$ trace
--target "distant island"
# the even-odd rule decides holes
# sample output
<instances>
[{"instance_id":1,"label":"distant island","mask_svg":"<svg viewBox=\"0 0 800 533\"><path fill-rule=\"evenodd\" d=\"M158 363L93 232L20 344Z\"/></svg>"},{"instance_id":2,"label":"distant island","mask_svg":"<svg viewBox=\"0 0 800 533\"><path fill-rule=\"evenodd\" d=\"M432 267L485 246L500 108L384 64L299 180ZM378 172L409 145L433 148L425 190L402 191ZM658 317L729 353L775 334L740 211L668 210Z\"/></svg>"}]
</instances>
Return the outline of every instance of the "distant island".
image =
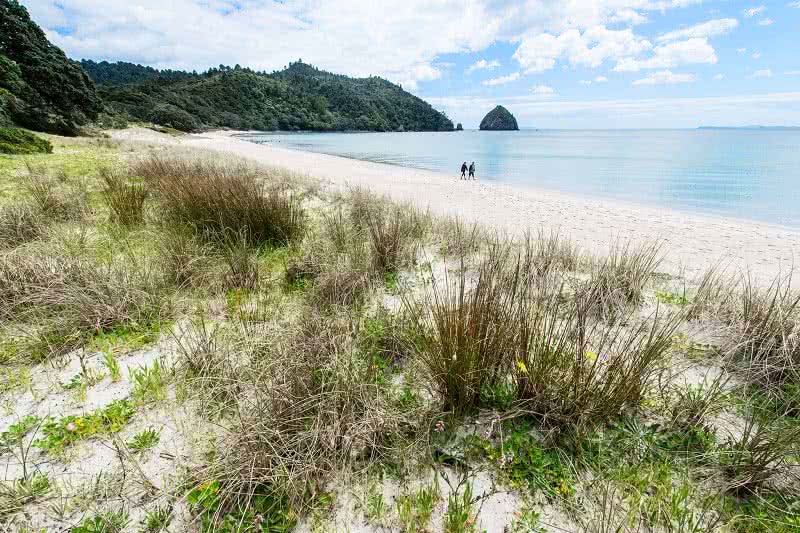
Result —
<instances>
[{"instance_id":1,"label":"distant island","mask_svg":"<svg viewBox=\"0 0 800 533\"><path fill-rule=\"evenodd\" d=\"M696 129L703 130L780 130L778 131L787 130L800 130L800 126L775 126L753 125L747 126L701 126Z\"/></svg>"},{"instance_id":2,"label":"distant island","mask_svg":"<svg viewBox=\"0 0 800 533\"><path fill-rule=\"evenodd\" d=\"M514 131L519 130L518 124L515 118L505 107L498 105L484 117L480 124L479 129L487 131Z\"/></svg>"}]
</instances>

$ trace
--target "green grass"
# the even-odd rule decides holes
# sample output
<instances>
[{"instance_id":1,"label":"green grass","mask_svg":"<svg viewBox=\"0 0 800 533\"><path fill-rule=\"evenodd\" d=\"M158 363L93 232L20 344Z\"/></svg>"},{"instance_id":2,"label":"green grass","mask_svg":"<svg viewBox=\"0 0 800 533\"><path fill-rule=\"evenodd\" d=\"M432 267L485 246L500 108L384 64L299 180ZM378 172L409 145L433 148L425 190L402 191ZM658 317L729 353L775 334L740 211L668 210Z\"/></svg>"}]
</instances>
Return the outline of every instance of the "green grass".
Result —
<instances>
[{"instance_id":1,"label":"green grass","mask_svg":"<svg viewBox=\"0 0 800 533\"><path fill-rule=\"evenodd\" d=\"M663 291L656 291L656 296L657 300L661 303L676 305L685 305L689 303L689 301L686 297L685 294L681 294L673 292Z\"/></svg>"},{"instance_id":2,"label":"green grass","mask_svg":"<svg viewBox=\"0 0 800 533\"><path fill-rule=\"evenodd\" d=\"M126 529L130 522L128 514L124 509L120 510L116 510L103 512L87 518L82 521L80 525L71 529L71 533L120 533Z\"/></svg>"},{"instance_id":3,"label":"green grass","mask_svg":"<svg viewBox=\"0 0 800 533\"><path fill-rule=\"evenodd\" d=\"M401 528L404 533L415 533L428 531L432 515L436 504L440 498L440 494L437 475L432 484L421 487L415 494L399 496L396 500L395 504L398 516L401 523Z\"/></svg>"},{"instance_id":4,"label":"green grass","mask_svg":"<svg viewBox=\"0 0 800 533\"><path fill-rule=\"evenodd\" d=\"M169 369L164 367L157 359L151 366L145 366L135 369L130 369L130 380L133 385L131 396L134 401L140 405L161 402L167 399L167 388L171 378Z\"/></svg>"},{"instance_id":5,"label":"green grass","mask_svg":"<svg viewBox=\"0 0 800 533\"><path fill-rule=\"evenodd\" d=\"M293 530L297 522L297 515L292 509L287 499L276 495L272 491L268 491L264 494L257 493L245 503L233 504L223 501L220 496L221 486L217 480L204 483L192 489L187 496L187 500L201 518L200 526L204 533L239 533L246 530L241 529L241 524L253 524L256 531L263 531L271 533L288 533Z\"/></svg>"},{"instance_id":6,"label":"green grass","mask_svg":"<svg viewBox=\"0 0 800 533\"><path fill-rule=\"evenodd\" d=\"M158 341L164 324L157 322L146 324L122 324L92 336L87 345L86 350L94 352L114 353L135 351Z\"/></svg>"}]
</instances>

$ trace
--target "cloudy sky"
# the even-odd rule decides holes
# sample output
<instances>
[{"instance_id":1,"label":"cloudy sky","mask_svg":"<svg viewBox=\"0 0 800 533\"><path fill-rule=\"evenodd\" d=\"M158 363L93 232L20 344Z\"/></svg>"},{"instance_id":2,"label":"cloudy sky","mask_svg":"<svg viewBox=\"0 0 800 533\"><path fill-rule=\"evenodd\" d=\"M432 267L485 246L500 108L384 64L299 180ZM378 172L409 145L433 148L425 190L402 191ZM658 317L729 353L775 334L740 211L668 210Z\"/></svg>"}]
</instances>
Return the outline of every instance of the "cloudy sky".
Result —
<instances>
[{"instance_id":1,"label":"cloudy sky","mask_svg":"<svg viewBox=\"0 0 800 533\"><path fill-rule=\"evenodd\" d=\"M800 125L800 0L745 2L737 0L91 0L21 0L54 43L62 47L70 57L129 61L158 67L202 70L220 64L239 64L260 70L276 70L299 58L327 70L356 76L381 75L422 97L466 127L475 127L483 115L498 103L508 106L523 127L568 128L692 127L700 125Z\"/></svg>"}]
</instances>

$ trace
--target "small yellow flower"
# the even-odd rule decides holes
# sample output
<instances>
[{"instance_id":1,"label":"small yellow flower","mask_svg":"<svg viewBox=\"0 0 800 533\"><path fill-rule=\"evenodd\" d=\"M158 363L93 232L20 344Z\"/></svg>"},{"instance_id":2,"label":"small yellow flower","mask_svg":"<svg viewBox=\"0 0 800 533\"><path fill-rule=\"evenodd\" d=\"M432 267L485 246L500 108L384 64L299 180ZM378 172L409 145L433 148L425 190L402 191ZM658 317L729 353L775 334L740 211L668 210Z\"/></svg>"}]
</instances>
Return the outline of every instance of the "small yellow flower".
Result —
<instances>
[{"instance_id":1,"label":"small yellow flower","mask_svg":"<svg viewBox=\"0 0 800 533\"><path fill-rule=\"evenodd\" d=\"M517 360L517 364L516 362L518 368L524 375L528 375L528 370L525 364L522 360Z\"/></svg>"},{"instance_id":2,"label":"small yellow flower","mask_svg":"<svg viewBox=\"0 0 800 533\"><path fill-rule=\"evenodd\" d=\"M590 351L586 351L585 353L584 351L584 357L591 361L596 361L598 357L598 354L594 352Z\"/></svg>"}]
</instances>

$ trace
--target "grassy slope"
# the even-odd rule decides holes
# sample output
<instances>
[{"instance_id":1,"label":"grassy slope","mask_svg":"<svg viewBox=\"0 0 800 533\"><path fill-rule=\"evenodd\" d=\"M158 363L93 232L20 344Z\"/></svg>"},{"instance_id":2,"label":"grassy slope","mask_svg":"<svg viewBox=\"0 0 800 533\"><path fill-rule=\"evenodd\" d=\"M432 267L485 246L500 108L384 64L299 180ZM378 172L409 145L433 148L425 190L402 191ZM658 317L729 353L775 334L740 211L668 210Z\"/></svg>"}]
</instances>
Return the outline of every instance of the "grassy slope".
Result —
<instances>
[{"instance_id":1,"label":"grassy slope","mask_svg":"<svg viewBox=\"0 0 800 533\"><path fill-rule=\"evenodd\" d=\"M406 207L389 205L363 191L332 197L287 174L256 171L240 164L180 167L180 174L220 186L241 179L225 225L235 228L246 212L286 211L279 195L263 204L256 181L287 184L305 205L306 233L285 246L229 232L203 233L211 221L199 215L216 195L203 187L176 187L169 146L158 149L162 157L111 178L102 168L126 168L147 149L139 144L53 137L53 155L0 157L1 209L30 204L32 233L2 251L3 276L28 264L24 299L0 282L3 359L0 375L2 460L8 473L0 491L0 521L20 527L84 527L76 531L191 529L234 531L243 524L283 531L296 525L316 531L387 527L404 531L536 530L558 526L573 531L641 530L692 531L797 531L797 422L791 409L793 374L768 379L741 358L792 353L793 345L759 346L742 355L740 341L757 337L745 324L768 323L740 313L765 312L723 297L743 289L706 283L703 288L654 273L653 250L617 250L609 259L589 261L565 241L542 235L528 246L523 271L536 273L537 286L510 299L516 255L451 222L433 220ZM633 360L642 344L622 343L639 324L652 325L657 306L662 324L665 314L679 319L667 342L645 366L620 368L615 362ZM126 227L110 222L109 191L135 191L144 182L151 195L144 202L145 224ZM524 323L530 294L539 294L540 322L525 322L550 343L519 353L515 325ZM80 210L57 208L39 219L27 166L56 198L83 205ZM570 354L580 323L595 325L593 340ZM464 300L446 290L446 282L483 287ZM52 256L63 283L35 266ZM584 322L576 321L574 302L593 302ZM604 385L587 398L573 394L593 380ZM759 413L758 431L742 436L751 413ZM778 298L786 317L797 316L789 298ZM603 345L598 334L611 328L619 341ZM792 323L771 323L769 336ZM764 449L780 455L761 464ZM704 319L686 321L688 311Z\"/></svg>"}]
</instances>

